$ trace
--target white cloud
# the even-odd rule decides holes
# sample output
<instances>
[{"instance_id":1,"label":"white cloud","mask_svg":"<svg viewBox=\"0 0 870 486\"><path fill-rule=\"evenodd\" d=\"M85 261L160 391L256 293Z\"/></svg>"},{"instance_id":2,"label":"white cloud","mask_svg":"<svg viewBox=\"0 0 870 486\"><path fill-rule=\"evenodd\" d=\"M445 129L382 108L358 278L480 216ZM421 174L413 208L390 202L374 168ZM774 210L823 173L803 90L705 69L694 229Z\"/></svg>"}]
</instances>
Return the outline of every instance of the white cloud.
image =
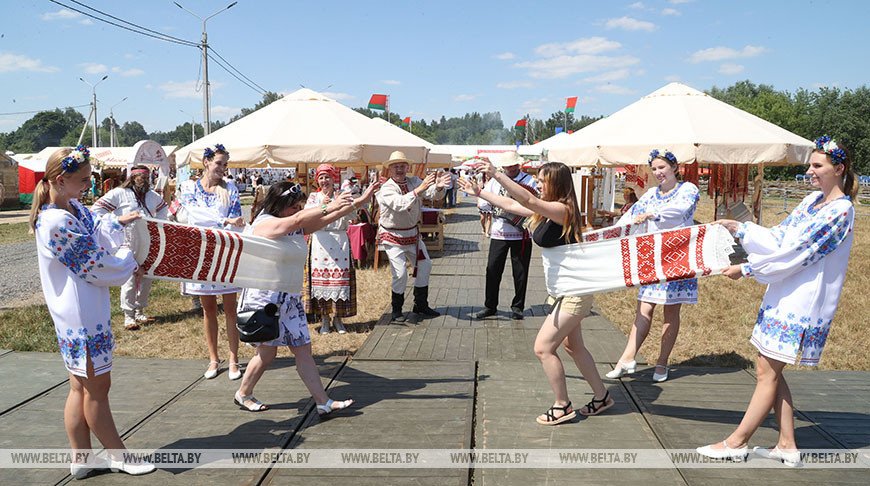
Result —
<instances>
[{"instance_id":1,"label":"white cloud","mask_svg":"<svg viewBox=\"0 0 870 486\"><path fill-rule=\"evenodd\" d=\"M41 17L45 21L75 19L82 16L81 14L67 9L62 9L56 12L52 12L44 13Z\"/></svg>"},{"instance_id":2,"label":"white cloud","mask_svg":"<svg viewBox=\"0 0 870 486\"><path fill-rule=\"evenodd\" d=\"M453 100L457 102L461 102L474 100L478 95L466 94L461 94L453 97Z\"/></svg>"},{"instance_id":3,"label":"white cloud","mask_svg":"<svg viewBox=\"0 0 870 486\"><path fill-rule=\"evenodd\" d=\"M322 92L323 95L338 101L343 100L352 99L356 97L347 93L337 92Z\"/></svg>"},{"instance_id":4,"label":"white cloud","mask_svg":"<svg viewBox=\"0 0 870 486\"><path fill-rule=\"evenodd\" d=\"M123 56L127 59L137 59L141 57L141 56L130 53L127 53Z\"/></svg>"},{"instance_id":5,"label":"white cloud","mask_svg":"<svg viewBox=\"0 0 870 486\"><path fill-rule=\"evenodd\" d=\"M128 77L133 76L137 76L141 75L145 73L143 70L137 68L133 68L131 69L124 70L119 73L123 76Z\"/></svg>"},{"instance_id":6,"label":"white cloud","mask_svg":"<svg viewBox=\"0 0 870 486\"><path fill-rule=\"evenodd\" d=\"M0 73L5 72L27 71L34 72L55 72L60 70L56 67L43 65L41 60L28 58L28 57L7 52L0 51Z\"/></svg>"},{"instance_id":7,"label":"white cloud","mask_svg":"<svg viewBox=\"0 0 870 486\"><path fill-rule=\"evenodd\" d=\"M240 113L241 113L241 109L220 105L211 107L211 115L216 119L227 119Z\"/></svg>"},{"instance_id":8,"label":"white cloud","mask_svg":"<svg viewBox=\"0 0 870 486\"><path fill-rule=\"evenodd\" d=\"M106 65L98 63L86 62L78 65L83 68L85 74L100 74L108 71L110 69Z\"/></svg>"},{"instance_id":9,"label":"white cloud","mask_svg":"<svg viewBox=\"0 0 870 486\"><path fill-rule=\"evenodd\" d=\"M515 67L524 68L529 71L529 76L536 78L562 78L578 73L599 71L609 69L623 68L638 63L640 59L630 56L620 56L616 57L584 55L576 56L562 56L531 62L516 63Z\"/></svg>"},{"instance_id":10,"label":"white cloud","mask_svg":"<svg viewBox=\"0 0 870 486\"><path fill-rule=\"evenodd\" d=\"M620 29L630 31L641 31L652 32L659 28L651 22L639 20L625 16L624 17L608 19L605 23L605 27L608 29Z\"/></svg>"},{"instance_id":11,"label":"white cloud","mask_svg":"<svg viewBox=\"0 0 870 486\"><path fill-rule=\"evenodd\" d=\"M542 57L555 57L571 54L584 55L582 54L591 55L598 54L620 48L621 44L615 41L611 41L602 37L593 37L589 38L580 38L573 41L561 43L549 43L541 45L535 48L535 53Z\"/></svg>"},{"instance_id":12,"label":"white cloud","mask_svg":"<svg viewBox=\"0 0 870 486\"><path fill-rule=\"evenodd\" d=\"M198 82L193 80L179 82L169 81L159 86L159 89L164 92L164 98L172 99L181 98L186 98L195 99L202 98L202 86L198 91L197 88ZM211 89L216 90L225 85L224 82L210 81Z\"/></svg>"},{"instance_id":13,"label":"white cloud","mask_svg":"<svg viewBox=\"0 0 870 486\"><path fill-rule=\"evenodd\" d=\"M626 78L629 74L629 69L618 69L620 70L611 71L607 72L597 75L585 78L580 82L587 83L603 83L617 80Z\"/></svg>"},{"instance_id":14,"label":"white cloud","mask_svg":"<svg viewBox=\"0 0 870 486\"><path fill-rule=\"evenodd\" d=\"M516 58L515 54L511 52L506 52L493 56L494 58L502 60L508 60Z\"/></svg>"},{"instance_id":15,"label":"white cloud","mask_svg":"<svg viewBox=\"0 0 870 486\"><path fill-rule=\"evenodd\" d=\"M672 8L666 8L662 10L662 14L665 15L673 15L677 16L681 15L680 12Z\"/></svg>"},{"instance_id":16,"label":"white cloud","mask_svg":"<svg viewBox=\"0 0 870 486\"><path fill-rule=\"evenodd\" d=\"M718 70L719 73L729 75L736 75L742 73L744 70L744 66L739 64L731 63L723 63Z\"/></svg>"},{"instance_id":17,"label":"white cloud","mask_svg":"<svg viewBox=\"0 0 870 486\"><path fill-rule=\"evenodd\" d=\"M718 61L731 59L756 57L769 51L770 50L762 46L757 46L747 45L741 50L737 50L722 46L714 47L697 51L690 55L687 61L693 63L698 63L708 61Z\"/></svg>"},{"instance_id":18,"label":"white cloud","mask_svg":"<svg viewBox=\"0 0 870 486\"><path fill-rule=\"evenodd\" d=\"M87 18L84 19L79 21L80 24L85 25L93 25L94 23L94 22Z\"/></svg>"},{"instance_id":19,"label":"white cloud","mask_svg":"<svg viewBox=\"0 0 870 486\"><path fill-rule=\"evenodd\" d=\"M539 114L544 112L541 106L548 104L549 100L546 98L538 98L534 99L528 100L522 103L520 108L517 109L517 112L524 113L535 114Z\"/></svg>"},{"instance_id":20,"label":"white cloud","mask_svg":"<svg viewBox=\"0 0 870 486\"><path fill-rule=\"evenodd\" d=\"M695 0L669 0L669 3L674 4L683 4L691 2Z\"/></svg>"},{"instance_id":21,"label":"white cloud","mask_svg":"<svg viewBox=\"0 0 870 486\"><path fill-rule=\"evenodd\" d=\"M818 83L818 82L811 85L812 89L816 90L825 87L833 87L835 88L839 86L839 82L827 83Z\"/></svg>"},{"instance_id":22,"label":"white cloud","mask_svg":"<svg viewBox=\"0 0 870 486\"><path fill-rule=\"evenodd\" d=\"M664 80L668 82L677 82L681 79L679 75L669 75L665 77Z\"/></svg>"},{"instance_id":23,"label":"white cloud","mask_svg":"<svg viewBox=\"0 0 870 486\"><path fill-rule=\"evenodd\" d=\"M146 89L150 89L154 87L149 83L150 84L146 84L145 87Z\"/></svg>"},{"instance_id":24,"label":"white cloud","mask_svg":"<svg viewBox=\"0 0 870 486\"><path fill-rule=\"evenodd\" d=\"M504 89L527 88L531 88L534 86L532 82L528 81L511 81L507 82L501 82L497 83L496 87Z\"/></svg>"},{"instance_id":25,"label":"white cloud","mask_svg":"<svg viewBox=\"0 0 870 486\"><path fill-rule=\"evenodd\" d=\"M393 85L400 85L402 84L401 81L395 80L384 80L383 82L384 84Z\"/></svg>"},{"instance_id":26,"label":"white cloud","mask_svg":"<svg viewBox=\"0 0 870 486\"><path fill-rule=\"evenodd\" d=\"M603 84L605 85L600 85L593 88L596 91L609 94L624 95L636 94L636 91L619 85L609 84Z\"/></svg>"},{"instance_id":27,"label":"white cloud","mask_svg":"<svg viewBox=\"0 0 870 486\"><path fill-rule=\"evenodd\" d=\"M636 9L641 9L645 8L645 5L641 2L636 2L630 5L629 4L629 8Z\"/></svg>"}]
</instances>

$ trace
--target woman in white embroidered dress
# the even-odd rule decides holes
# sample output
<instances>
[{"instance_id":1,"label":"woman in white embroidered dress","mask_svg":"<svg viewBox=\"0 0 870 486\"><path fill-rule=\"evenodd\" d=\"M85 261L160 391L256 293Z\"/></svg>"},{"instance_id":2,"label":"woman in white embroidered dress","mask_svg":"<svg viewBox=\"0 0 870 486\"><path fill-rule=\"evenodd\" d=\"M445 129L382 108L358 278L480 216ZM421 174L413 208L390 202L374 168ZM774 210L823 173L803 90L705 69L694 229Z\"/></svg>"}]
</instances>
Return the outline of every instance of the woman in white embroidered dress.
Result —
<instances>
[{"instance_id":1,"label":"woman in white embroidered dress","mask_svg":"<svg viewBox=\"0 0 870 486\"><path fill-rule=\"evenodd\" d=\"M697 304L697 279L687 279L643 286L639 289L636 316L625 348L614 369L605 375L609 378L617 378L636 370L635 356L648 335L655 307L659 304L663 305L663 324L660 350L653 376L655 382L667 381L669 356L675 344L679 330L681 304ZM678 167L676 156L666 150L653 150L648 161L655 177L660 182L656 189L648 191L617 221L616 225L637 224L647 223L647 232L651 232L691 226L699 198L699 190L693 183L677 181Z\"/></svg>"},{"instance_id":2,"label":"woman in white embroidered dress","mask_svg":"<svg viewBox=\"0 0 870 486\"><path fill-rule=\"evenodd\" d=\"M347 232L350 216L340 218L309 236L309 253L306 266L306 279L303 288L303 302L306 312L319 316L322 322L320 334L328 334L331 324L341 334L347 333L340 318L353 316L357 314L356 297L356 279ZM308 197L305 208L321 208L335 198L335 185L339 179L339 171L331 164L321 164L317 167L315 178L318 184L319 190ZM354 211L358 207L354 201ZM350 192L349 184L346 192Z\"/></svg>"},{"instance_id":3,"label":"woman in white embroidered dress","mask_svg":"<svg viewBox=\"0 0 870 486\"><path fill-rule=\"evenodd\" d=\"M188 224L209 228L216 228L230 230L234 227L244 227L238 191L236 185L227 185L223 180L229 159L229 154L222 144L217 144L214 149L206 147L203 159L204 171L200 179L184 181L179 188L179 197L188 219ZM185 294L200 296L203 313L203 319L210 362L204 375L208 380L217 376L219 367L217 315L217 296L221 294L226 321L226 327L229 351L229 379L234 380L241 377L238 359L239 335L236 326L236 293L242 289L212 284L184 283Z\"/></svg>"},{"instance_id":4,"label":"woman in white embroidered dress","mask_svg":"<svg viewBox=\"0 0 870 486\"><path fill-rule=\"evenodd\" d=\"M111 328L109 287L122 285L138 268L129 247L125 246L123 226L141 217L135 210L118 217L110 214L98 219L76 199L90 187L91 168L87 148L80 145L76 150L60 149L52 154L46 164L45 176L37 185L30 215L30 225L36 236L40 276L46 303L54 323L60 351L69 374L70 389L64 409L64 422L73 452L92 453L91 432L111 454L108 462L91 458L70 465L71 474L79 480L97 469L123 470L131 474L145 474L155 468L149 463L125 464L120 454L126 450L114 423L108 397L114 340Z\"/></svg>"},{"instance_id":5,"label":"woman in white embroidered dress","mask_svg":"<svg viewBox=\"0 0 870 486\"><path fill-rule=\"evenodd\" d=\"M267 406L253 397L253 388L276 356L278 346L288 346L295 357L297 372L316 402L318 413L322 415L351 406L352 399L336 402L330 399L324 389L311 352L310 338L305 311L299 291L287 293L268 290L244 289L239 311L258 310L271 303L279 306L279 321L280 335L275 340L256 344L257 353L249 363L239 389L234 396L234 402L243 409L254 412L266 410ZM328 204L303 210L305 196L300 187L289 182L280 182L271 186L264 200L263 207L246 233L272 239L302 250L306 247L303 234L310 234L344 217L353 211L353 204L361 204L370 199L379 184L372 184L362 196L355 201L349 192L332 199Z\"/></svg>"},{"instance_id":6,"label":"woman in white embroidered dress","mask_svg":"<svg viewBox=\"0 0 870 486\"><path fill-rule=\"evenodd\" d=\"M842 145L826 136L817 139L807 172L813 186L821 189L806 196L784 221L770 229L751 223L741 223L731 220L715 221L730 230L748 253L748 263L728 267L723 273L734 280L748 276L768 285L750 341L758 350L757 369L757 386L741 423L725 441L699 448L698 452L710 457L742 460L747 455L748 441L773 408L777 418L780 434L774 449L755 448L756 453L779 460L790 466L800 465L800 455L795 442L792 395L782 372L786 364L817 366L840 298L853 240L854 209L852 202L859 188L848 153Z\"/></svg>"}]
</instances>

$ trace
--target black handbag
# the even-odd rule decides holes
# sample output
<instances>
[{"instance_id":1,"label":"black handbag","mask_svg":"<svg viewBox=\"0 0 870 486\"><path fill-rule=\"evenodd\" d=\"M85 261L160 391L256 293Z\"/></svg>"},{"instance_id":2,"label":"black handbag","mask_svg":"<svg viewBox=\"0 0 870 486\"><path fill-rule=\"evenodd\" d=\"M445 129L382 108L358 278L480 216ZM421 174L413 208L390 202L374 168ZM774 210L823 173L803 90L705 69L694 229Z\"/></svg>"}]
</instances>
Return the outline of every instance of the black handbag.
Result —
<instances>
[{"instance_id":1,"label":"black handbag","mask_svg":"<svg viewBox=\"0 0 870 486\"><path fill-rule=\"evenodd\" d=\"M240 341L247 343L259 343L273 340L278 338L280 334L279 327L279 309L277 305L273 303L269 303L262 309L239 312L236 326L239 332L240 337Z\"/></svg>"}]
</instances>

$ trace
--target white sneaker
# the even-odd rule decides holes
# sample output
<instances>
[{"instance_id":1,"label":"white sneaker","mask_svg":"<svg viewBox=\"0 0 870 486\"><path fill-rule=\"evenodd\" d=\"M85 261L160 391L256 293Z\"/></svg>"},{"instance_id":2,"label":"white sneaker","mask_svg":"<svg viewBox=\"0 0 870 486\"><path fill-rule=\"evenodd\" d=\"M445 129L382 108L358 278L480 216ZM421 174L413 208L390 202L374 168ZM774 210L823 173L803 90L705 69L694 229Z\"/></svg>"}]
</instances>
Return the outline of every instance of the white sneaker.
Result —
<instances>
[{"instance_id":1,"label":"white sneaker","mask_svg":"<svg viewBox=\"0 0 870 486\"><path fill-rule=\"evenodd\" d=\"M613 379L619 378L627 374L632 374L636 371L637 365L636 360L632 360L631 362L625 363L618 361L614 369L610 372L606 373L605 377Z\"/></svg>"},{"instance_id":2,"label":"white sneaker","mask_svg":"<svg viewBox=\"0 0 870 486\"><path fill-rule=\"evenodd\" d=\"M149 462L141 460L136 463L127 463L122 460L118 461L111 459L109 461L109 468L114 472L122 471L131 475L143 475L155 471L155 466Z\"/></svg>"},{"instance_id":3,"label":"white sneaker","mask_svg":"<svg viewBox=\"0 0 870 486\"><path fill-rule=\"evenodd\" d=\"M753 450L754 453L764 458L779 460L785 465L791 467L802 467L801 455L799 450L795 450L790 452L787 452L780 450L776 446L771 449L760 447L755 447Z\"/></svg>"},{"instance_id":4,"label":"white sneaker","mask_svg":"<svg viewBox=\"0 0 870 486\"><path fill-rule=\"evenodd\" d=\"M95 458L94 461L85 463L70 463L70 473L77 481L85 478L94 471L109 469L109 463L105 459L99 458Z\"/></svg>"},{"instance_id":5,"label":"white sneaker","mask_svg":"<svg viewBox=\"0 0 870 486\"><path fill-rule=\"evenodd\" d=\"M714 459L723 459L730 460L734 462L743 462L748 455L748 446L744 446L740 448L734 449L730 448L725 441L723 441L724 449L713 449L711 445L696 448L696 452L706 457Z\"/></svg>"},{"instance_id":6,"label":"white sneaker","mask_svg":"<svg viewBox=\"0 0 870 486\"><path fill-rule=\"evenodd\" d=\"M154 320L150 317L149 317L143 313L139 308L135 312L135 320L139 322L145 321L149 321Z\"/></svg>"},{"instance_id":7,"label":"white sneaker","mask_svg":"<svg viewBox=\"0 0 870 486\"><path fill-rule=\"evenodd\" d=\"M124 324L124 328L128 330L138 330L140 327L139 323L136 321L135 317L125 313Z\"/></svg>"},{"instance_id":8,"label":"white sneaker","mask_svg":"<svg viewBox=\"0 0 870 486\"><path fill-rule=\"evenodd\" d=\"M668 375L669 369L665 366L657 366L656 369L660 368L664 368L665 370L666 371L662 374L657 373L655 370L652 378L654 382L663 382L667 380L668 379Z\"/></svg>"},{"instance_id":9,"label":"white sneaker","mask_svg":"<svg viewBox=\"0 0 870 486\"><path fill-rule=\"evenodd\" d=\"M320 330L320 334L323 335L329 334L330 330L331 320L330 316L326 315L325 314L322 318L322 324Z\"/></svg>"}]
</instances>

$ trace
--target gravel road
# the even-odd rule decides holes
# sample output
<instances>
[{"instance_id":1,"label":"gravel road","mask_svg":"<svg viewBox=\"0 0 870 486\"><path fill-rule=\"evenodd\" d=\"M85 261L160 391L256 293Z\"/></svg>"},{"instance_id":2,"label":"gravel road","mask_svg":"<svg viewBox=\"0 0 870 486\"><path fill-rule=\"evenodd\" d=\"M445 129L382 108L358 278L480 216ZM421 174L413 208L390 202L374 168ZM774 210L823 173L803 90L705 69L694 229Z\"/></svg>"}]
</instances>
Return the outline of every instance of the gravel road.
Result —
<instances>
[{"instance_id":1,"label":"gravel road","mask_svg":"<svg viewBox=\"0 0 870 486\"><path fill-rule=\"evenodd\" d=\"M0 244L0 310L25 304L43 302L43 296L38 271L36 246L34 240L16 243Z\"/></svg>"}]
</instances>

